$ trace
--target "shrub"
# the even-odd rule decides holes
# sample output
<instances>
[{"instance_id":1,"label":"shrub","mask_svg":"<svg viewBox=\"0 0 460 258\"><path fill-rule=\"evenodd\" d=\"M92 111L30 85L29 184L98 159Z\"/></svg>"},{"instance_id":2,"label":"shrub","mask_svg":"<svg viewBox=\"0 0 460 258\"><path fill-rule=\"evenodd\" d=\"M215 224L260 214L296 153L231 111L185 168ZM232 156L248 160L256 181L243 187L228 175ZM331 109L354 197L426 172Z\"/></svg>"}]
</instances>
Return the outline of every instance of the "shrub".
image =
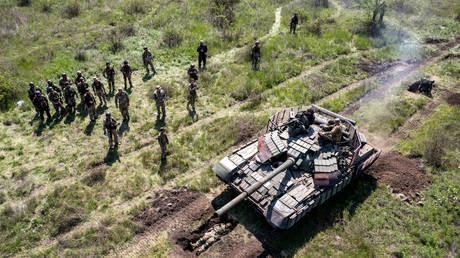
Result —
<instances>
[{"instance_id":1,"label":"shrub","mask_svg":"<svg viewBox=\"0 0 460 258\"><path fill-rule=\"evenodd\" d=\"M50 1L46 0L40 3L40 7L41 11L47 13L51 12L52 8L52 3Z\"/></svg>"},{"instance_id":2,"label":"shrub","mask_svg":"<svg viewBox=\"0 0 460 258\"><path fill-rule=\"evenodd\" d=\"M124 47L123 43L122 43L121 39L115 37L110 40L109 50L114 54L115 54L121 51Z\"/></svg>"},{"instance_id":3,"label":"shrub","mask_svg":"<svg viewBox=\"0 0 460 258\"><path fill-rule=\"evenodd\" d=\"M146 2L143 0L131 0L128 5L125 9L124 11L129 14L132 15L137 14L141 14L145 13L148 7Z\"/></svg>"},{"instance_id":4,"label":"shrub","mask_svg":"<svg viewBox=\"0 0 460 258\"><path fill-rule=\"evenodd\" d=\"M2 73L4 74L0 74L0 110L4 111L11 107L12 107L13 104L15 100L19 99L21 95L22 91L21 92L21 87L17 87L17 86L16 82L12 79L10 75L6 73Z\"/></svg>"},{"instance_id":5,"label":"shrub","mask_svg":"<svg viewBox=\"0 0 460 258\"><path fill-rule=\"evenodd\" d=\"M75 55L75 60L82 62L86 61L87 59L87 55L85 50L81 49L79 49Z\"/></svg>"},{"instance_id":6,"label":"shrub","mask_svg":"<svg viewBox=\"0 0 460 258\"><path fill-rule=\"evenodd\" d=\"M82 9L79 3L77 2L72 2L65 6L64 7L62 11L64 17L71 19L72 18L79 16L82 10Z\"/></svg>"},{"instance_id":7,"label":"shrub","mask_svg":"<svg viewBox=\"0 0 460 258\"><path fill-rule=\"evenodd\" d=\"M120 25L119 25L117 29L117 33L120 37L125 38L135 36L136 32L134 27L132 23L124 23Z\"/></svg>"},{"instance_id":8,"label":"shrub","mask_svg":"<svg viewBox=\"0 0 460 258\"><path fill-rule=\"evenodd\" d=\"M167 28L164 33L163 36L163 43L169 47L175 47L181 45L183 39L181 34L177 29L173 28Z\"/></svg>"},{"instance_id":9,"label":"shrub","mask_svg":"<svg viewBox=\"0 0 460 258\"><path fill-rule=\"evenodd\" d=\"M18 0L18 6L23 6L21 7L25 6L29 6L31 4L31 0Z\"/></svg>"}]
</instances>

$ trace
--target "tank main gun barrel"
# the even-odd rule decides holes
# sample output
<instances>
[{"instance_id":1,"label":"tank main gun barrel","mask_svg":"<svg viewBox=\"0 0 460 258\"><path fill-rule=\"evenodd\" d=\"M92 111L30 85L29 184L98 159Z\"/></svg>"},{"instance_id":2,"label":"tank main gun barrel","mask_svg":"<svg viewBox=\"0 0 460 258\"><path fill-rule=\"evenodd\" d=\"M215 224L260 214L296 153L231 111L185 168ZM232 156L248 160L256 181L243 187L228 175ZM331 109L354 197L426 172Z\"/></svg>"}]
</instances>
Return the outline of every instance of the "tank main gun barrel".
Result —
<instances>
[{"instance_id":1,"label":"tank main gun barrel","mask_svg":"<svg viewBox=\"0 0 460 258\"><path fill-rule=\"evenodd\" d=\"M290 167L295 163L294 159L289 157L286 161L274 170L269 174L265 176L262 180L257 182L249 187L243 192L235 198L215 212L220 216L223 215L236 205L242 201L248 196L255 192L256 191L264 184L270 180L278 174Z\"/></svg>"}]
</instances>

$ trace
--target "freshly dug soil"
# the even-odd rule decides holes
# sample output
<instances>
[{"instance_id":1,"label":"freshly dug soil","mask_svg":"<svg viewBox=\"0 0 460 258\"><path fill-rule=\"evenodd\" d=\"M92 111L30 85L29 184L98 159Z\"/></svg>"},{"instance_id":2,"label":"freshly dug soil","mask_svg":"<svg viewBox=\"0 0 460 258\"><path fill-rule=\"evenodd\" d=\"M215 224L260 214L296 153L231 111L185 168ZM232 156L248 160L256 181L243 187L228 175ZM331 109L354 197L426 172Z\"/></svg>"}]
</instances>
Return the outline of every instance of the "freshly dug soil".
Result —
<instances>
[{"instance_id":1,"label":"freshly dug soil","mask_svg":"<svg viewBox=\"0 0 460 258\"><path fill-rule=\"evenodd\" d=\"M384 183L390 187L394 193L401 193L407 196L411 196L417 193L430 183L430 179L421 169L423 165L422 161L418 159L411 159L394 152L382 154L373 166L369 169L367 173L376 178L380 182Z\"/></svg>"},{"instance_id":2,"label":"freshly dug soil","mask_svg":"<svg viewBox=\"0 0 460 258\"><path fill-rule=\"evenodd\" d=\"M187 206L194 202L194 201L202 196L202 194L182 188L182 189L163 190L156 192L152 198L151 206L146 209L140 213L134 216L134 219L141 222L145 225L149 227L154 226L157 222L161 223L164 218L172 215L177 213Z\"/></svg>"},{"instance_id":3,"label":"freshly dug soil","mask_svg":"<svg viewBox=\"0 0 460 258\"><path fill-rule=\"evenodd\" d=\"M458 106L460 105L460 94L458 93L454 93L450 95L449 96L446 100L449 105L453 105Z\"/></svg>"},{"instance_id":4,"label":"freshly dug soil","mask_svg":"<svg viewBox=\"0 0 460 258\"><path fill-rule=\"evenodd\" d=\"M398 64L398 62L396 61L377 61L379 62L369 63L361 63L357 65L360 69L370 74L368 75L371 76L372 76L382 72L386 71L392 67Z\"/></svg>"}]
</instances>

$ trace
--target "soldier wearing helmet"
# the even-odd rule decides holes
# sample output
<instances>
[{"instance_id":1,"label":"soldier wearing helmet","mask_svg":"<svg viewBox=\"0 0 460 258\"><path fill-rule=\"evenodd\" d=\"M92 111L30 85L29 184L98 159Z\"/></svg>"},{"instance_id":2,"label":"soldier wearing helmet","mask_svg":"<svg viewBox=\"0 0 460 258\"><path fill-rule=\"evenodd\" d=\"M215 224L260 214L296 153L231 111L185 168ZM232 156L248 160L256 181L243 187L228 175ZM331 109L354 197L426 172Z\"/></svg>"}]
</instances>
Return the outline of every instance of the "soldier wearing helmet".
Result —
<instances>
[{"instance_id":1,"label":"soldier wearing helmet","mask_svg":"<svg viewBox=\"0 0 460 258\"><path fill-rule=\"evenodd\" d=\"M113 147L113 142L115 142L115 146L118 146L119 142L118 141L118 137L117 130L118 122L114 119L112 117L110 112L107 112L106 114L106 118L104 119L103 126L104 134L107 136L109 144L109 148L112 149Z\"/></svg>"},{"instance_id":2,"label":"soldier wearing helmet","mask_svg":"<svg viewBox=\"0 0 460 258\"><path fill-rule=\"evenodd\" d=\"M197 49L198 55L198 62L200 72L202 69L202 63L203 65L203 70L206 70L206 65L207 53L208 49L206 44L205 44L204 40L200 40L200 41L199 45Z\"/></svg>"},{"instance_id":3,"label":"soldier wearing helmet","mask_svg":"<svg viewBox=\"0 0 460 258\"><path fill-rule=\"evenodd\" d=\"M198 79L198 70L196 69L195 64L191 64L187 71L187 73L189 76L189 81L193 78L196 82Z\"/></svg>"},{"instance_id":4,"label":"soldier wearing helmet","mask_svg":"<svg viewBox=\"0 0 460 258\"><path fill-rule=\"evenodd\" d=\"M149 74L150 74L149 70L149 66L151 67L153 74L153 75L157 74L157 73L154 67L153 62L153 55L146 46L145 48L144 46L144 51L142 55L143 62L146 69L146 73Z\"/></svg>"},{"instance_id":5,"label":"soldier wearing helmet","mask_svg":"<svg viewBox=\"0 0 460 258\"><path fill-rule=\"evenodd\" d=\"M36 91L40 91L41 93L41 89L39 87L35 86L34 82L31 82L29 83L28 96L30 100L34 105L35 109L38 115L40 113L39 110L35 104L34 100L36 96Z\"/></svg>"},{"instance_id":6,"label":"soldier wearing helmet","mask_svg":"<svg viewBox=\"0 0 460 258\"><path fill-rule=\"evenodd\" d=\"M167 146L169 143L168 137L167 136L165 132L165 128L163 126L160 130L160 133L157 138L161 149L161 158L163 161L166 157L167 153Z\"/></svg>"},{"instance_id":7,"label":"soldier wearing helmet","mask_svg":"<svg viewBox=\"0 0 460 258\"><path fill-rule=\"evenodd\" d=\"M157 119L160 119L160 115L161 115L161 119L164 120L166 115L165 108L166 93L165 92L160 86L157 86L156 89L153 94L153 98L155 101L157 109Z\"/></svg>"},{"instance_id":8,"label":"soldier wearing helmet","mask_svg":"<svg viewBox=\"0 0 460 258\"><path fill-rule=\"evenodd\" d=\"M101 105L103 102L105 106L107 106L106 95L106 93L105 88L102 82L96 77L94 77L93 80L92 88L96 96L97 95L98 97Z\"/></svg>"},{"instance_id":9,"label":"soldier wearing helmet","mask_svg":"<svg viewBox=\"0 0 460 258\"><path fill-rule=\"evenodd\" d=\"M66 84L70 85L72 84L72 80L65 74L67 73L63 73L62 72L61 77L59 81L59 87L60 85L61 89L65 89L64 88Z\"/></svg>"},{"instance_id":10,"label":"soldier wearing helmet","mask_svg":"<svg viewBox=\"0 0 460 258\"><path fill-rule=\"evenodd\" d=\"M108 84L109 88L109 94L113 93L115 90L115 69L111 66L110 62L106 62L106 67L103 71L103 77L107 79ZM125 88L126 90L126 85Z\"/></svg>"},{"instance_id":11,"label":"soldier wearing helmet","mask_svg":"<svg viewBox=\"0 0 460 258\"><path fill-rule=\"evenodd\" d=\"M35 106L39 112L40 118L43 122L44 118L44 113L46 112L48 120L49 119L51 118L48 101L45 96L43 96L41 91L37 90L35 93L36 96L35 97L33 101Z\"/></svg>"},{"instance_id":12,"label":"soldier wearing helmet","mask_svg":"<svg viewBox=\"0 0 460 258\"><path fill-rule=\"evenodd\" d=\"M120 88L119 88L117 93L115 95L115 104L117 108L119 108L120 111L123 117L123 120L129 120L130 116L129 115L129 107L130 103L129 102L129 97L127 93L125 92Z\"/></svg>"},{"instance_id":13,"label":"soldier wearing helmet","mask_svg":"<svg viewBox=\"0 0 460 258\"><path fill-rule=\"evenodd\" d=\"M254 46L251 49L251 60L252 68L255 70L257 70L260 62L261 56L261 50L259 41L256 41Z\"/></svg>"},{"instance_id":14,"label":"soldier wearing helmet","mask_svg":"<svg viewBox=\"0 0 460 258\"><path fill-rule=\"evenodd\" d=\"M127 88L127 79L129 82L130 88L133 88L131 79L132 71L132 70L126 59L123 63L123 64L120 69L121 72L123 76L124 81L124 85L125 91Z\"/></svg>"}]
</instances>

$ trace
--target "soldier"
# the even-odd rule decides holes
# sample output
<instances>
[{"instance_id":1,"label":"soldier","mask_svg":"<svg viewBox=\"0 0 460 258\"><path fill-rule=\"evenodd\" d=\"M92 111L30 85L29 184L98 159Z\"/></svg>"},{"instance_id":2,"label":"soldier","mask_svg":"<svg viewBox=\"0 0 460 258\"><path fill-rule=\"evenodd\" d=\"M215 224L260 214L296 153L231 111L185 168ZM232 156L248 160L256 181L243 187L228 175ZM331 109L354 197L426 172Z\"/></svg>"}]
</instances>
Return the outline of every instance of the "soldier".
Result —
<instances>
[{"instance_id":1,"label":"soldier","mask_svg":"<svg viewBox=\"0 0 460 258\"><path fill-rule=\"evenodd\" d=\"M75 90L71 87L69 83L66 83L64 86L64 91L63 89L64 94L64 98L66 103L66 108L69 109L69 107L71 112L75 112L76 110L76 102L75 97L77 97L77 94Z\"/></svg>"},{"instance_id":2,"label":"soldier","mask_svg":"<svg viewBox=\"0 0 460 258\"><path fill-rule=\"evenodd\" d=\"M132 85L131 78L132 70L130 66L129 65L127 60L126 59L123 63L123 65L120 69L120 70L123 75L124 83L124 87L126 91L127 87L127 79L129 82L130 88L134 87Z\"/></svg>"},{"instance_id":3,"label":"soldier","mask_svg":"<svg viewBox=\"0 0 460 258\"><path fill-rule=\"evenodd\" d=\"M296 28L298 24L298 15L296 12L292 18L291 17L290 26L290 33L295 34L296 34Z\"/></svg>"},{"instance_id":4,"label":"soldier","mask_svg":"<svg viewBox=\"0 0 460 258\"><path fill-rule=\"evenodd\" d=\"M197 96L197 92L196 91L200 88L195 84L195 80L193 79L191 79L191 82L188 89L189 90L187 106L187 110L189 110L190 112L189 105L193 106L192 107L192 111L195 112L195 104Z\"/></svg>"},{"instance_id":5,"label":"soldier","mask_svg":"<svg viewBox=\"0 0 460 258\"><path fill-rule=\"evenodd\" d=\"M194 243L190 244L193 250L197 249L196 250L196 255L198 255L205 251L208 248L214 243L218 241L221 237L227 234L231 229L232 224L230 223L222 223L215 225L207 232L200 239Z\"/></svg>"},{"instance_id":6,"label":"soldier","mask_svg":"<svg viewBox=\"0 0 460 258\"><path fill-rule=\"evenodd\" d=\"M97 95L100 101L100 104L104 103L105 106L107 106L106 97L106 93L105 88L102 82L96 77L94 77L93 80L92 88L95 94L96 95Z\"/></svg>"},{"instance_id":7,"label":"soldier","mask_svg":"<svg viewBox=\"0 0 460 258\"><path fill-rule=\"evenodd\" d=\"M163 161L166 157L167 151L167 144L169 144L169 141L167 136L165 132L165 128L163 126L160 130L160 133L157 138L160 145L161 151L161 158Z\"/></svg>"},{"instance_id":8,"label":"soldier","mask_svg":"<svg viewBox=\"0 0 460 258\"><path fill-rule=\"evenodd\" d=\"M341 142L343 133L342 130L340 123L340 118L339 120L338 118L334 120L332 125L327 126L323 128L323 131L326 131L324 132L319 132L319 136L324 140L337 144L340 142Z\"/></svg>"},{"instance_id":9,"label":"soldier","mask_svg":"<svg viewBox=\"0 0 460 258\"><path fill-rule=\"evenodd\" d=\"M261 55L261 51L259 43L259 41L256 41L254 46L251 49L251 56L252 68L255 70L257 70L258 65L260 61Z\"/></svg>"},{"instance_id":10,"label":"soldier","mask_svg":"<svg viewBox=\"0 0 460 258\"><path fill-rule=\"evenodd\" d=\"M67 83L70 86L72 84L72 80L71 79L67 77L66 73L62 73L61 75L61 79L59 81L59 85L63 91L65 86Z\"/></svg>"},{"instance_id":11,"label":"soldier","mask_svg":"<svg viewBox=\"0 0 460 258\"><path fill-rule=\"evenodd\" d=\"M198 55L198 59L199 69L201 72L202 68L202 62L203 64L203 69L206 70L206 64L207 52L208 50L206 45L203 40L200 40L200 41L199 45L197 49Z\"/></svg>"},{"instance_id":12,"label":"soldier","mask_svg":"<svg viewBox=\"0 0 460 258\"><path fill-rule=\"evenodd\" d=\"M75 84L77 85L81 82L85 80L85 77L83 76L81 71L77 71L77 75L75 79Z\"/></svg>"},{"instance_id":13,"label":"soldier","mask_svg":"<svg viewBox=\"0 0 460 258\"><path fill-rule=\"evenodd\" d=\"M34 100L36 96L36 91L40 91L41 93L41 89L35 86L36 85L32 82L30 82L29 85L28 96L31 102L32 102L37 113L38 114L39 114L39 110L37 106L35 104Z\"/></svg>"},{"instance_id":14,"label":"soldier","mask_svg":"<svg viewBox=\"0 0 460 258\"><path fill-rule=\"evenodd\" d=\"M129 120L130 118L128 109L130 104L129 101L129 97L127 93L125 92L120 88L119 87L118 91L115 96L115 102L117 109L119 106L119 109L123 117L123 120Z\"/></svg>"},{"instance_id":15,"label":"soldier","mask_svg":"<svg viewBox=\"0 0 460 258\"><path fill-rule=\"evenodd\" d=\"M50 94L51 90L52 90L56 91L62 98L62 90L58 87L50 80L48 80L47 83L48 87L47 88L47 94Z\"/></svg>"},{"instance_id":16,"label":"soldier","mask_svg":"<svg viewBox=\"0 0 460 258\"><path fill-rule=\"evenodd\" d=\"M89 86L86 82L85 78L81 78L78 80L79 82L77 84L77 90L79 94L81 101L80 103L83 103L84 98L83 97L88 90L89 90ZM77 80L75 80L76 81L77 83Z\"/></svg>"},{"instance_id":17,"label":"soldier","mask_svg":"<svg viewBox=\"0 0 460 258\"><path fill-rule=\"evenodd\" d=\"M111 113L107 112L106 114L106 118L103 123L104 135L106 135L108 139L109 143L109 148L112 149L113 145L112 146L113 141L115 142L115 146L118 146L119 142L118 141L118 137L117 130L118 122L114 119L112 118Z\"/></svg>"},{"instance_id":18,"label":"soldier","mask_svg":"<svg viewBox=\"0 0 460 258\"><path fill-rule=\"evenodd\" d=\"M51 90L48 93L48 97L50 101L53 105L56 112L57 113L61 113L64 108L62 101L62 94L58 92L50 86L47 88Z\"/></svg>"},{"instance_id":19,"label":"soldier","mask_svg":"<svg viewBox=\"0 0 460 258\"><path fill-rule=\"evenodd\" d=\"M36 91L35 94L36 95L33 101L34 101L34 106L36 106L40 115L40 118L43 122L44 118L44 113L46 112L48 120L49 119L51 118L48 101L45 96L43 96L41 91Z\"/></svg>"},{"instance_id":20,"label":"soldier","mask_svg":"<svg viewBox=\"0 0 460 258\"><path fill-rule=\"evenodd\" d=\"M153 73L154 75L157 74L157 73L153 65L153 56L151 52L149 51L147 47L144 47L144 51L142 55L143 62L146 69L147 74L149 74L149 70L148 66L150 65Z\"/></svg>"},{"instance_id":21,"label":"soldier","mask_svg":"<svg viewBox=\"0 0 460 258\"><path fill-rule=\"evenodd\" d=\"M434 84L436 82L433 80L428 80L425 76L420 82L419 91L427 96L431 98L432 96L431 92Z\"/></svg>"},{"instance_id":22,"label":"soldier","mask_svg":"<svg viewBox=\"0 0 460 258\"><path fill-rule=\"evenodd\" d=\"M187 71L187 72L189 76L189 81L193 78L196 82L198 79L198 71L195 66L195 64L191 64L188 70Z\"/></svg>"},{"instance_id":23,"label":"soldier","mask_svg":"<svg viewBox=\"0 0 460 258\"><path fill-rule=\"evenodd\" d=\"M85 104L91 121L96 121L96 110L95 105L96 107L96 101L93 95L88 89L84 94L83 97L84 100L83 100Z\"/></svg>"},{"instance_id":24,"label":"soldier","mask_svg":"<svg viewBox=\"0 0 460 258\"><path fill-rule=\"evenodd\" d=\"M106 62L106 67L103 72L103 77L107 79L109 88L109 93L111 93L115 91L115 69L111 66L110 62ZM125 85L125 90L126 88L126 83Z\"/></svg>"},{"instance_id":25,"label":"soldier","mask_svg":"<svg viewBox=\"0 0 460 258\"><path fill-rule=\"evenodd\" d=\"M166 94L164 90L162 90L160 86L157 86L155 91L153 95L153 97L156 103L157 111L157 119L159 119L161 113L162 118L160 119L164 120L166 115L165 108L165 104ZM160 113L160 109L161 107L161 111Z\"/></svg>"}]
</instances>

